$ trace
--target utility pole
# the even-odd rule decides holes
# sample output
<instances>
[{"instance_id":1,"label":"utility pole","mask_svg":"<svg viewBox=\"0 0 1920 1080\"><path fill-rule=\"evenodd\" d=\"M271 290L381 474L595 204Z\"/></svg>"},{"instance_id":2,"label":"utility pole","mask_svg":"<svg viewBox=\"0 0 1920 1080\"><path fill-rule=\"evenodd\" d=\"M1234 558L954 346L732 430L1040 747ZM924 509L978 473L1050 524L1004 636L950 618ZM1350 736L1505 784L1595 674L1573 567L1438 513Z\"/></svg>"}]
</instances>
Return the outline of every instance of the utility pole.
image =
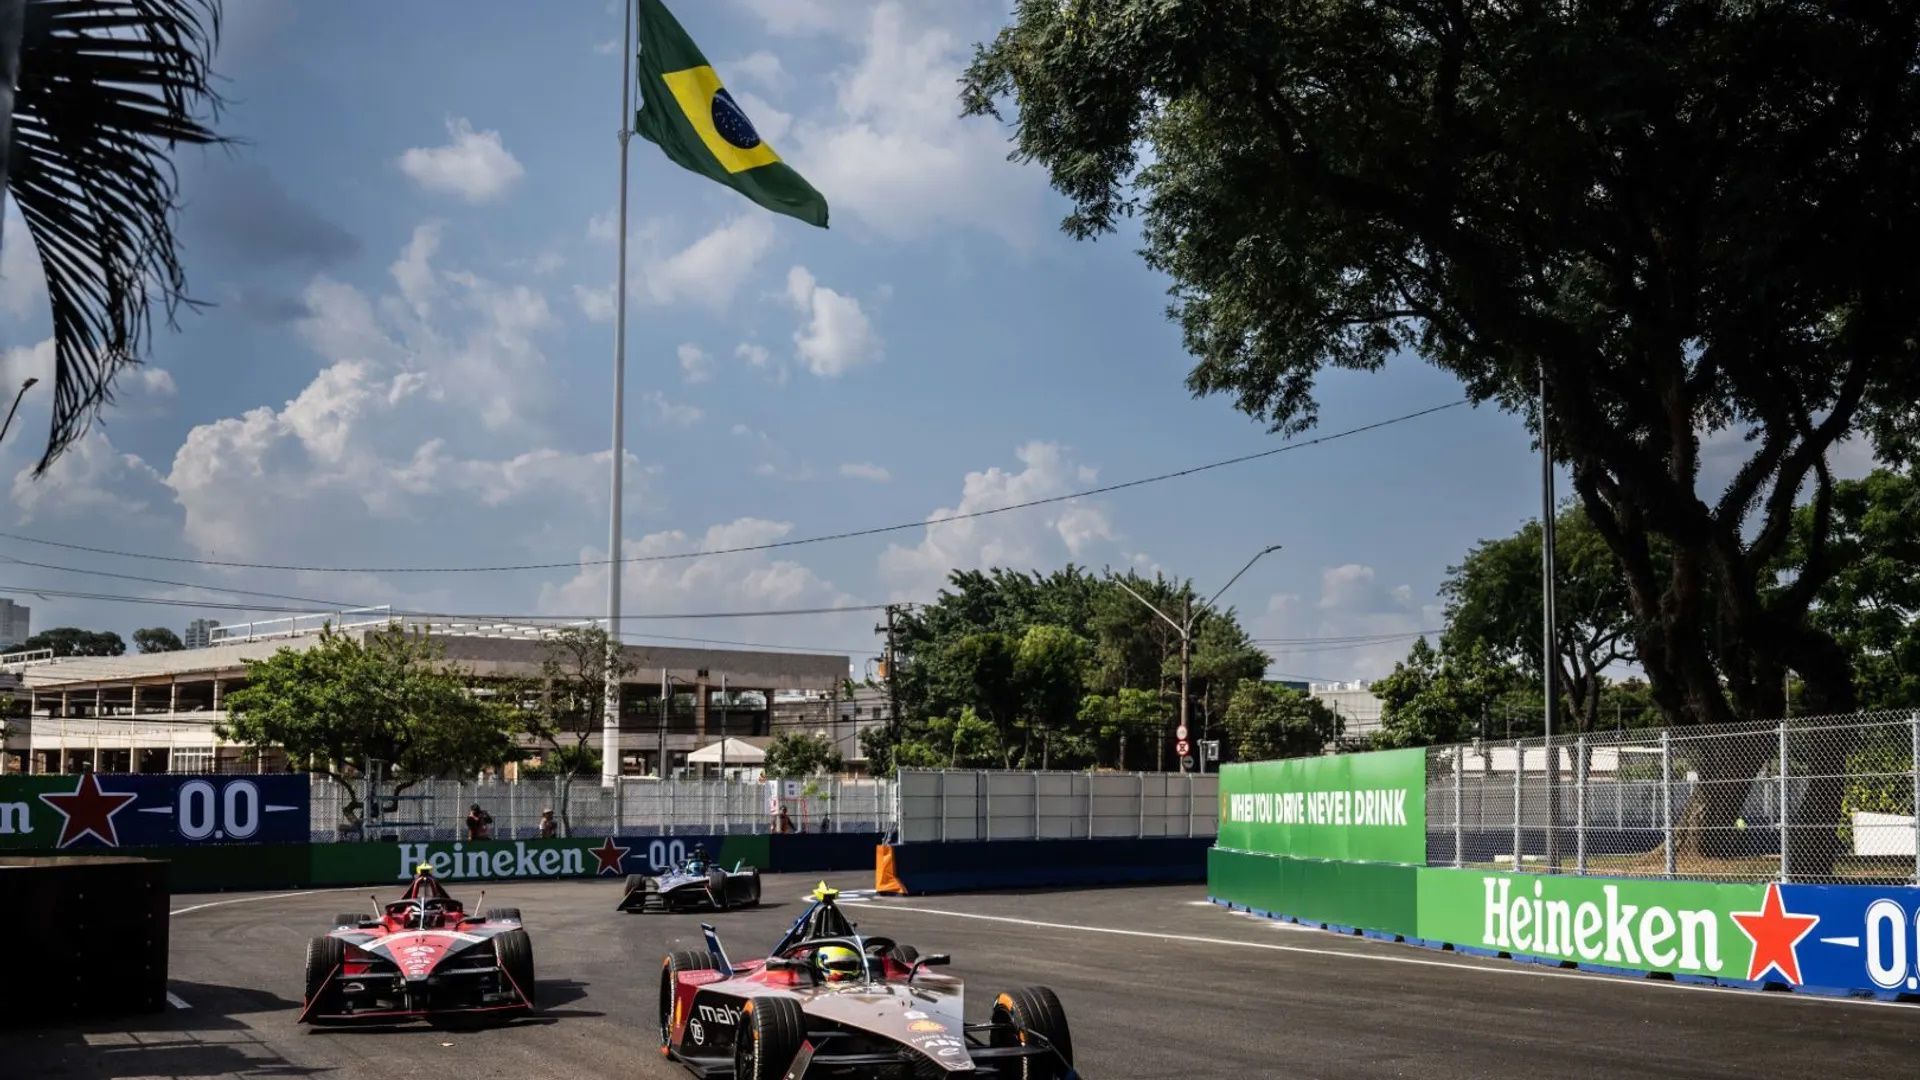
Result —
<instances>
[{"instance_id":1,"label":"utility pole","mask_svg":"<svg viewBox=\"0 0 1920 1080\"><path fill-rule=\"evenodd\" d=\"M901 605L889 603L885 608L885 626L875 626L875 631L885 633L884 667L889 706L887 729L890 761L897 771L897 762L892 760L900 743L901 721L899 710L896 677L896 615Z\"/></svg>"},{"instance_id":2,"label":"utility pole","mask_svg":"<svg viewBox=\"0 0 1920 1080\"><path fill-rule=\"evenodd\" d=\"M1542 643L1544 719L1549 814L1545 851L1549 873L1557 872L1559 802L1558 781L1559 752L1553 743L1557 664L1555 592L1555 498L1546 375L1542 364L1539 369L1539 405L1542 466L1542 598L1543 636Z\"/></svg>"},{"instance_id":3,"label":"utility pole","mask_svg":"<svg viewBox=\"0 0 1920 1080\"><path fill-rule=\"evenodd\" d=\"M628 179L629 146L632 118L633 3L626 2L623 26L621 109L617 140L619 151L618 248L615 300L616 305L610 469L610 524L606 679L602 742L603 759L602 786L614 787L620 774L621 683L619 676L622 556L621 548L624 444L624 371L627 331L626 310Z\"/></svg>"},{"instance_id":4,"label":"utility pole","mask_svg":"<svg viewBox=\"0 0 1920 1080\"><path fill-rule=\"evenodd\" d=\"M1211 608L1215 601L1261 558L1268 554L1281 550L1282 545L1276 544L1267 547L1258 552L1210 598L1201 605L1199 613L1193 610L1189 588L1183 598L1183 618L1177 621L1130 587L1120 577L1109 575L1109 579L1173 627L1178 635L1181 647L1180 664L1180 730L1191 736L1191 731L1187 726L1190 713L1190 647L1192 630L1198 615ZM1180 771L1187 772L1183 754ZM1162 761L1165 742L1164 737L1160 742ZM1124 741L1121 749L1124 761Z\"/></svg>"},{"instance_id":5,"label":"utility pole","mask_svg":"<svg viewBox=\"0 0 1920 1080\"><path fill-rule=\"evenodd\" d=\"M671 696L668 671L664 666L661 670L661 704L658 737L657 777L663 781L667 779L666 752L668 717L671 701Z\"/></svg>"}]
</instances>

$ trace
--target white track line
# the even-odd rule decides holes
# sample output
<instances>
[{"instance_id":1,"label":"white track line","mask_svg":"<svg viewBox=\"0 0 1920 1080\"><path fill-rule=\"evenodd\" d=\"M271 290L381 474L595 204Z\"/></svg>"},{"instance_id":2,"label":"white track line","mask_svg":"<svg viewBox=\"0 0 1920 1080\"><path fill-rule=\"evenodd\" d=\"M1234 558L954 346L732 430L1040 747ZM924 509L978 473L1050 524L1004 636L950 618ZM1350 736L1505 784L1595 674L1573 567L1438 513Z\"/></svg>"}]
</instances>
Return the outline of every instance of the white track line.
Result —
<instances>
[{"instance_id":1,"label":"white track line","mask_svg":"<svg viewBox=\"0 0 1920 1080\"><path fill-rule=\"evenodd\" d=\"M352 891L359 892L359 887L341 887L337 888L306 890L219 900L193 905L169 911L170 916L188 913L215 907L264 901L311 895Z\"/></svg>"},{"instance_id":2,"label":"white track line","mask_svg":"<svg viewBox=\"0 0 1920 1080\"><path fill-rule=\"evenodd\" d=\"M173 1008L181 1010L189 1010L193 1007L170 990L165 995L167 1001Z\"/></svg>"},{"instance_id":3,"label":"white track line","mask_svg":"<svg viewBox=\"0 0 1920 1080\"><path fill-rule=\"evenodd\" d=\"M1213 937L1050 922L1013 917L919 907L898 903L885 906L886 912L908 912L1017 925L1042 929L1104 934L1207 945L1215 945L1447 969L1478 974L1583 980L1618 986L1740 994L1757 999L1920 1010L1920 1003L1893 1002L1867 998L1842 998L1815 994L1767 992L1647 978L1636 978L1545 967L1518 962L1496 961L1485 964L1462 963L1383 953L1237 940Z\"/></svg>"}]
</instances>

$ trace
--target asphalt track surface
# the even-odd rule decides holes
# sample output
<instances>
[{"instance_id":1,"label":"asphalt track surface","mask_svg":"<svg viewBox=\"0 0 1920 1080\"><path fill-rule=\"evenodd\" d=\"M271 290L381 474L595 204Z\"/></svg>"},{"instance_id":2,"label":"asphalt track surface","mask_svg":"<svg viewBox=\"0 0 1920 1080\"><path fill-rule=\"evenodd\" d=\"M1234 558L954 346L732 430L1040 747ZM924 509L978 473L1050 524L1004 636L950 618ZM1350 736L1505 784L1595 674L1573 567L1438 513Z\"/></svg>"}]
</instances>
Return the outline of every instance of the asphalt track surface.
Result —
<instances>
[{"instance_id":1,"label":"asphalt track surface","mask_svg":"<svg viewBox=\"0 0 1920 1080\"><path fill-rule=\"evenodd\" d=\"M1232 914L1205 903L1201 887L1186 886L890 899L845 906L862 930L954 955L953 973L967 977L971 1013L982 1013L994 990L1039 982L1056 988L1070 1019L1080 1071L1088 1078L1421 1077L1887 1077L1920 1075L1920 1008L1774 994L1685 988L1659 982L1562 972L1335 935ZM666 951L699 945L699 917L615 913L617 886L610 881L507 884L488 888L486 903L521 907L534 942L541 1009L535 1017L498 1028L307 1029L296 1024L303 945L336 912L366 902L366 890L175 897L169 987L181 1006L150 1016L41 1030L0 1029L0 1078L315 1077L323 1080L665 1078L689 1075L659 1056L654 1019L657 971ZM710 917L736 956L768 948L800 910L813 878L768 876L763 908ZM477 887L456 886L455 894L477 907ZM831 879L850 888L868 883L841 874Z\"/></svg>"}]
</instances>

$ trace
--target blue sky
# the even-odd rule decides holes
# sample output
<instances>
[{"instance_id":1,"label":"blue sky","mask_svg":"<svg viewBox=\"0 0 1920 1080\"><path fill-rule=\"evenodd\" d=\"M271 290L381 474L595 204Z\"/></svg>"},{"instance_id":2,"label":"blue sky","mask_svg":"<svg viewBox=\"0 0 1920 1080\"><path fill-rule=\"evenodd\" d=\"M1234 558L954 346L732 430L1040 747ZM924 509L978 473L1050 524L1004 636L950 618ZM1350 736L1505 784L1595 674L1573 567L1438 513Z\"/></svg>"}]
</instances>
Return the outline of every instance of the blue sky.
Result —
<instances>
[{"instance_id":1,"label":"blue sky","mask_svg":"<svg viewBox=\"0 0 1920 1080\"><path fill-rule=\"evenodd\" d=\"M618 5L419 2L233 2L219 65L229 103L217 126L242 143L180 155L189 282L210 309L182 314L86 441L40 481L27 474L45 422L44 399L32 396L0 456L12 533L110 548L238 561L330 566L570 563L605 557L620 15ZM958 117L954 81L974 41L992 32L1006 5L979 1L713 0L677 12L768 140L828 197L835 225L825 232L770 214L633 142L626 550L634 555L762 542L992 507L1259 450L1275 441L1222 399L1191 400L1181 382L1190 363L1164 314L1166 282L1140 265L1131 236L1077 244L1056 229L1064 207L1039 170L1007 163L1004 128ZM1261 638L1400 633L1438 625L1435 587L1475 539L1509 533L1537 509L1537 463L1522 425L1489 409L1460 409L1334 444L1110 496L866 540L627 569L629 612L748 610L931 598L952 566L1130 565L1192 576L1209 593L1262 545L1284 543L1228 595ZM321 599L464 612L591 615L604 607L603 568L450 576L234 570L113 558L0 540L0 557ZM72 623L118 629L240 614L24 595L25 586L237 602L233 596L16 565L0 567L0 586L34 608L35 628ZM1326 432L1457 399L1453 380L1409 359L1375 375L1330 375L1319 387ZM14 218L0 271L0 386L47 365L45 302ZM652 632L871 653L871 615L654 624ZM1276 655L1275 672L1324 679L1382 675L1407 643Z\"/></svg>"}]
</instances>

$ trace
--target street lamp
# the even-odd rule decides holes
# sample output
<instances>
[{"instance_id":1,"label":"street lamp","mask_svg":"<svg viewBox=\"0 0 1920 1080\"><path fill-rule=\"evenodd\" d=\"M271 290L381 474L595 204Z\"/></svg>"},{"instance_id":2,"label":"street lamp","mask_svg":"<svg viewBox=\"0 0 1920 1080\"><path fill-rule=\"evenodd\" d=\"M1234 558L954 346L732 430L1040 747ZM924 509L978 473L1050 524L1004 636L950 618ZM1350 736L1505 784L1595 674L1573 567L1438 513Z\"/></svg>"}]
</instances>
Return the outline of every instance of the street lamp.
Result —
<instances>
[{"instance_id":1,"label":"street lamp","mask_svg":"<svg viewBox=\"0 0 1920 1080\"><path fill-rule=\"evenodd\" d=\"M691 683L673 676L664 667L661 672L661 706L658 739L658 778L664 782L668 778L667 751L666 746L670 712L672 701L672 687L676 684L697 687L698 683Z\"/></svg>"},{"instance_id":2,"label":"street lamp","mask_svg":"<svg viewBox=\"0 0 1920 1080\"><path fill-rule=\"evenodd\" d=\"M1259 551L1195 612L1189 600L1183 599L1183 620L1177 620L1153 604L1117 577L1111 579L1130 595L1154 612L1175 629L1179 636L1181 648L1180 661L1180 704L1179 725L1182 731L1189 731L1190 696L1189 692L1191 632L1197 617L1212 606L1214 602L1260 559L1269 554L1281 550L1283 545L1273 544ZM1185 758L1181 757L1181 773L1186 772Z\"/></svg>"}]
</instances>

